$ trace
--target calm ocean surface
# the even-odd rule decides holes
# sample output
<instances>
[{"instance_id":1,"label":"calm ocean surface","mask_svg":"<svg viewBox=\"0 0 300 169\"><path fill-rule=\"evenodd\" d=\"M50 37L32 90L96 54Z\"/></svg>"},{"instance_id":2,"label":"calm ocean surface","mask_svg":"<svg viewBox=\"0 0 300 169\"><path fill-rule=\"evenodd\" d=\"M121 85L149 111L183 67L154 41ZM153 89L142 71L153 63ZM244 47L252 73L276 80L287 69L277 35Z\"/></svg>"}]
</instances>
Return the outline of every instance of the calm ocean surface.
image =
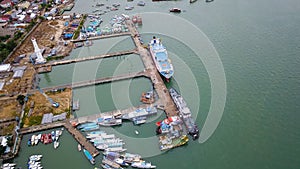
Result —
<instances>
[{"instance_id":1,"label":"calm ocean surface","mask_svg":"<svg viewBox=\"0 0 300 169\"><path fill-rule=\"evenodd\" d=\"M217 51L224 68L226 79L226 103L222 118L217 128L213 134L205 143L190 140L187 146L180 147L160 154L157 139L155 135L155 122L164 118L163 112L151 118L149 123L139 126L135 126L129 122L124 123L121 127L111 128L104 128L109 132L115 133L127 141L125 146L129 152L140 153L159 168L208 169L300 169L300 163L300 103L300 56L300 4L298 0L279 1L275 0L253 1L239 0L216 1L209 3L200 0L192 4L187 1L155 2L146 1L146 7L135 6L138 1L129 2L136 7L131 11L125 11L124 7L128 2L121 1L121 10L110 12L103 16L104 26L115 14L139 14L143 16L143 25L139 30L145 43L154 35L161 37L175 68L174 80L167 86L179 89L190 107L200 129L203 127L210 108L212 86L205 59L208 49L203 47L205 42L197 38L201 31L206 35ZM139 99L141 92L152 89L149 79L139 78L114 83L78 89L74 91L74 100L80 99L80 110L76 112L75 116L81 116L139 105ZM41 79L40 86L43 87L115 75L142 71L144 67L138 55L132 55L85 62L55 67L51 73L40 75ZM33 147L26 146L29 135L24 135L20 155L14 160L21 168L26 168L27 159L32 154L43 154L42 165L47 169L90 169L94 168L84 156L82 152L77 152L77 143L66 130L60 139L60 147L55 151L52 145L40 145ZM83 57L135 48L130 37L120 37L95 41L93 46L81 48L74 50L69 58ZM109 5L119 1L115 0L106 1L79 0L71 12L91 13L96 2L101 2ZM172 7L179 7L184 11L179 14L169 14L168 10ZM96 159L98 168L102 158L100 154ZM133 130L139 130L140 135L135 135ZM217 64L211 69L220 69Z\"/></svg>"}]
</instances>

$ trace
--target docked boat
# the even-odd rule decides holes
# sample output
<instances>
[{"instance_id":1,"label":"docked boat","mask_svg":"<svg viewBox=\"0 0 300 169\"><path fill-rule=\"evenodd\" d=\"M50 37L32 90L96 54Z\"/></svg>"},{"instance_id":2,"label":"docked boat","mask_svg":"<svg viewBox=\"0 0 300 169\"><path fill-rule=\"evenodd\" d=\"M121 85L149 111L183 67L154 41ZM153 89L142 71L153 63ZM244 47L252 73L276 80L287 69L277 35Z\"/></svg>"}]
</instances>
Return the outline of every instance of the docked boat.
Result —
<instances>
[{"instance_id":1,"label":"docked boat","mask_svg":"<svg viewBox=\"0 0 300 169\"><path fill-rule=\"evenodd\" d=\"M120 158L116 158L114 161L118 164L125 167L129 166L129 164L124 161L124 160Z\"/></svg>"},{"instance_id":2,"label":"docked boat","mask_svg":"<svg viewBox=\"0 0 300 169\"><path fill-rule=\"evenodd\" d=\"M163 45L160 39L154 36L150 43L149 44L149 49L153 60L159 73L168 81L170 80L174 73L173 65L168 57L168 54L166 49Z\"/></svg>"},{"instance_id":3,"label":"docked boat","mask_svg":"<svg viewBox=\"0 0 300 169\"><path fill-rule=\"evenodd\" d=\"M186 144L188 141L189 140L187 136L185 135L182 136L178 138L170 139L167 138L163 139L160 138L160 150L166 150L181 146ZM163 137L165 136L161 136L159 137Z\"/></svg>"},{"instance_id":4,"label":"docked boat","mask_svg":"<svg viewBox=\"0 0 300 169\"><path fill-rule=\"evenodd\" d=\"M31 146L31 138L29 138L27 142L27 145L30 146Z\"/></svg>"},{"instance_id":5,"label":"docked boat","mask_svg":"<svg viewBox=\"0 0 300 169\"><path fill-rule=\"evenodd\" d=\"M110 126L121 125L122 123L122 119L118 119L113 117L114 116L107 116L99 118L98 117L97 121L99 125L106 126Z\"/></svg>"},{"instance_id":6,"label":"docked boat","mask_svg":"<svg viewBox=\"0 0 300 169\"><path fill-rule=\"evenodd\" d=\"M39 136L37 135L35 135L34 142L35 145L37 145L39 141Z\"/></svg>"},{"instance_id":7,"label":"docked boat","mask_svg":"<svg viewBox=\"0 0 300 169\"><path fill-rule=\"evenodd\" d=\"M51 135L52 141L55 141L55 131L51 131Z\"/></svg>"},{"instance_id":8,"label":"docked boat","mask_svg":"<svg viewBox=\"0 0 300 169\"><path fill-rule=\"evenodd\" d=\"M177 8L172 8L168 11L176 13L180 13L181 11L181 9Z\"/></svg>"},{"instance_id":9,"label":"docked boat","mask_svg":"<svg viewBox=\"0 0 300 169\"><path fill-rule=\"evenodd\" d=\"M100 128L99 125L96 125L92 126L88 126L81 129L81 131L87 131L98 130Z\"/></svg>"},{"instance_id":10,"label":"docked boat","mask_svg":"<svg viewBox=\"0 0 300 169\"><path fill-rule=\"evenodd\" d=\"M107 134L103 132L104 133L94 134L87 134L86 138L91 139L93 139L101 137L103 135L107 135Z\"/></svg>"},{"instance_id":11,"label":"docked boat","mask_svg":"<svg viewBox=\"0 0 300 169\"><path fill-rule=\"evenodd\" d=\"M79 152L80 150L81 152L82 148L80 144L79 143L77 147Z\"/></svg>"},{"instance_id":12,"label":"docked boat","mask_svg":"<svg viewBox=\"0 0 300 169\"><path fill-rule=\"evenodd\" d=\"M138 125L146 123L146 121L147 117L143 116L141 117L137 117L132 119L134 124L137 125Z\"/></svg>"},{"instance_id":13,"label":"docked boat","mask_svg":"<svg viewBox=\"0 0 300 169\"><path fill-rule=\"evenodd\" d=\"M31 137L31 145L35 145L35 137L37 137L33 134Z\"/></svg>"},{"instance_id":14,"label":"docked boat","mask_svg":"<svg viewBox=\"0 0 300 169\"><path fill-rule=\"evenodd\" d=\"M131 164L132 167L139 168L156 168L156 166L151 164L150 162L141 161L139 162L135 162Z\"/></svg>"},{"instance_id":15,"label":"docked boat","mask_svg":"<svg viewBox=\"0 0 300 169\"><path fill-rule=\"evenodd\" d=\"M81 129L86 127L98 125L97 124L96 122L87 122L89 123L85 123L78 125L78 129Z\"/></svg>"},{"instance_id":16,"label":"docked boat","mask_svg":"<svg viewBox=\"0 0 300 169\"><path fill-rule=\"evenodd\" d=\"M145 2L144 1L140 1L136 4L139 6L145 6Z\"/></svg>"},{"instance_id":17,"label":"docked boat","mask_svg":"<svg viewBox=\"0 0 300 169\"><path fill-rule=\"evenodd\" d=\"M180 116L182 119L188 131L188 134L192 136L194 141L196 139L199 137L199 130L192 117L192 116L191 112L182 96L178 94L178 93L175 89L171 88L172 89L169 89L170 94L175 104L179 111Z\"/></svg>"},{"instance_id":18,"label":"docked boat","mask_svg":"<svg viewBox=\"0 0 300 169\"><path fill-rule=\"evenodd\" d=\"M58 141L54 141L54 148L57 149L59 145L59 142Z\"/></svg>"},{"instance_id":19,"label":"docked boat","mask_svg":"<svg viewBox=\"0 0 300 169\"><path fill-rule=\"evenodd\" d=\"M124 143L122 142L118 143L110 143L98 145L96 148L100 150L105 150L109 148L123 148Z\"/></svg>"},{"instance_id":20,"label":"docked boat","mask_svg":"<svg viewBox=\"0 0 300 169\"><path fill-rule=\"evenodd\" d=\"M85 149L83 149L83 151L86 157L90 162L90 163L94 165L95 164L95 160L90 153L90 152Z\"/></svg>"},{"instance_id":21,"label":"docked boat","mask_svg":"<svg viewBox=\"0 0 300 169\"><path fill-rule=\"evenodd\" d=\"M131 10L135 8L132 6L125 6L125 10Z\"/></svg>"},{"instance_id":22,"label":"docked boat","mask_svg":"<svg viewBox=\"0 0 300 169\"><path fill-rule=\"evenodd\" d=\"M122 139L116 138L117 139L113 139L101 140L97 140L93 143L96 148L98 146L101 145L114 143L121 143L124 141Z\"/></svg>"},{"instance_id":23,"label":"docked boat","mask_svg":"<svg viewBox=\"0 0 300 169\"><path fill-rule=\"evenodd\" d=\"M127 150L127 149L122 148L124 147L108 147L110 148L106 148L105 151L116 152L123 152Z\"/></svg>"},{"instance_id":24,"label":"docked boat","mask_svg":"<svg viewBox=\"0 0 300 169\"><path fill-rule=\"evenodd\" d=\"M141 117L145 117L153 115L157 113L157 111L156 107L147 107L145 110L144 108L136 109L136 110L123 115L122 118L122 119L133 120L135 118Z\"/></svg>"}]
</instances>

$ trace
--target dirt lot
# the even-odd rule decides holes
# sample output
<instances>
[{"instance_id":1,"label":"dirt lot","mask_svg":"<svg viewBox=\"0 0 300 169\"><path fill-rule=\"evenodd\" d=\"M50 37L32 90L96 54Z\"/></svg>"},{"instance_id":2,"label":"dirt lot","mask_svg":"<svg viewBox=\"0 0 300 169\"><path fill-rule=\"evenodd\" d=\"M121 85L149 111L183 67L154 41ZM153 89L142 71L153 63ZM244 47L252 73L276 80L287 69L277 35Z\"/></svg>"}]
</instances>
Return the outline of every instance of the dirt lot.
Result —
<instances>
[{"instance_id":1,"label":"dirt lot","mask_svg":"<svg viewBox=\"0 0 300 169\"><path fill-rule=\"evenodd\" d=\"M8 94L7 93L16 95L20 94L24 94L27 91L32 88L33 81L35 77L35 71L33 67L27 67L27 68L24 73L22 78L20 78L14 79L10 81L12 74L11 75L7 80L6 84L4 87L3 91L5 91L4 94Z\"/></svg>"},{"instance_id":2,"label":"dirt lot","mask_svg":"<svg viewBox=\"0 0 300 169\"><path fill-rule=\"evenodd\" d=\"M16 116L20 116L21 106L15 98L10 98L12 99L0 100L0 118L1 120L11 118L15 118Z\"/></svg>"},{"instance_id":3,"label":"dirt lot","mask_svg":"<svg viewBox=\"0 0 300 169\"><path fill-rule=\"evenodd\" d=\"M33 95L29 97L27 102L26 105L24 119L24 126L22 127L26 127L37 124L40 124L43 114L52 113L55 115L60 114L64 112L70 112L70 108L71 94L72 94L71 89L66 89L66 90L59 92L51 93L47 93L47 96L53 100L54 101L59 103L59 107L57 108L53 107L49 100L42 94L39 92L34 93Z\"/></svg>"},{"instance_id":4,"label":"dirt lot","mask_svg":"<svg viewBox=\"0 0 300 169\"><path fill-rule=\"evenodd\" d=\"M29 55L34 52L34 49L31 40L32 37L36 38L38 45L40 49L46 49L44 56L49 54L52 48L56 48L58 51L57 50L57 55L62 56L67 56L70 52L72 49L72 43L70 43L66 46L64 46L64 43L62 39L61 40L61 35L64 29L65 29L64 24L65 21L61 20L52 20L50 21L45 21L41 22L39 26L32 32L30 36L27 37L19 48L20 49L16 50L9 60L9 62L12 62L14 58L22 54L27 54L27 57L22 60L21 59L21 64L25 64L30 61L29 60Z\"/></svg>"}]
</instances>

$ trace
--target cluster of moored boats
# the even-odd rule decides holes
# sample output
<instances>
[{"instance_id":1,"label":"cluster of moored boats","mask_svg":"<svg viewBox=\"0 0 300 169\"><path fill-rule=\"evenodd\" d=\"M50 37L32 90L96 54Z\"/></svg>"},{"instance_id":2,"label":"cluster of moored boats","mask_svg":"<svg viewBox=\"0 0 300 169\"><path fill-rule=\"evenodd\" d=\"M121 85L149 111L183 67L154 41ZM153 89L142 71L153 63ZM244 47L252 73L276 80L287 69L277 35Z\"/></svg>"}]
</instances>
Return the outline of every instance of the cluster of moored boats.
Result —
<instances>
[{"instance_id":1,"label":"cluster of moored boats","mask_svg":"<svg viewBox=\"0 0 300 169\"><path fill-rule=\"evenodd\" d=\"M29 139L27 143L29 145L27 146L32 146L36 145L40 142L44 144L48 144L53 143L55 149L58 148L59 144L59 142L58 140L62 133L62 131L63 129L54 130L50 132L52 133L45 133L41 134L41 133L37 135L33 134Z\"/></svg>"},{"instance_id":2,"label":"cluster of moored boats","mask_svg":"<svg viewBox=\"0 0 300 169\"><path fill-rule=\"evenodd\" d=\"M101 130L93 130L95 131L91 131L86 134L86 138L98 149L102 151L104 151L103 156L104 154L101 166L104 168L109 169L118 169L120 168L129 166L137 168L154 168L157 167L153 165L149 162L142 160L141 156L137 154L133 154L125 152L127 150L123 147L125 144L122 139L121 139L117 137L113 134L108 134L105 132ZM87 150L83 148L83 153L84 153L87 158L91 163L91 164L95 164L95 160L92 156ZM79 126L83 126L87 127L96 125L93 123L84 123L86 124L82 124ZM80 144L78 144L78 151L82 151L82 148Z\"/></svg>"},{"instance_id":3,"label":"cluster of moored boats","mask_svg":"<svg viewBox=\"0 0 300 169\"><path fill-rule=\"evenodd\" d=\"M28 165L28 169L42 169L43 167L41 164L40 159L41 161L42 155L31 155L29 158Z\"/></svg>"},{"instance_id":4,"label":"cluster of moored boats","mask_svg":"<svg viewBox=\"0 0 300 169\"><path fill-rule=\"evenodd\" d=\"M2 165L1 168L2 169L15 169L16 164L14 163L6 163Z\"/></svg>"},{"instance_id":5,"label":"cluster of moored boats","mask_svg":"<svg viewBox=\"0 0 300 169\"><path fill-rule=\"evenodd\" d=\"M126 153L112 152L104 152L104 154L101 166L106 169L119 168L130 166L136 168L156 168L156 166L151 164L150 162L145 162L147 161L142 160L141 156L137 154Z\"/></svg>"},{"instance_id":6,"label":"cluster of moored boats","mask_svg":"<svg viewBox=\"0 0 300 169\"><path fill-rule=\"evenodd\" d=\"M93 131L88 133L86 137L97 149L104 151L122 152L126 151L126 149L122 147L125 144L122 139L121 139L117 137L113 134L108 134L103 131L99 131Z\"/></svg>"}]
</instances>

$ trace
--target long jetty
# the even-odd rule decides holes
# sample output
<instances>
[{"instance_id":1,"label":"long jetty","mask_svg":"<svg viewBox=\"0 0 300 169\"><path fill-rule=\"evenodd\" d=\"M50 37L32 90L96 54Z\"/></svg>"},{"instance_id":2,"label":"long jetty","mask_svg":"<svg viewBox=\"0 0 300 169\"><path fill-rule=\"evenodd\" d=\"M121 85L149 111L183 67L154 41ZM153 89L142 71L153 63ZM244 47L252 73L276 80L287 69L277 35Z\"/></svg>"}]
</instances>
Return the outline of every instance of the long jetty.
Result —
<instances>
[{"instance_id":1,"label":"long jetty","mask_svg":"<svg viewBox=\"0 0 300 169\"><path fill-rule=\"evenodd\" d=\"M64 126L73 136L79 143L84 148L88 151L90 152L93 157L97 156L99 153L99 152L94 146L94 145L90 143L80 131L73 127L69 121L66 121L64 124Z\"/></svg>"},{"instance_id":2,"label":"long jetty","mask_svg":"<svg viewBox=\"0 0 300 169\"><path fill-rule=\"evenodd\" d=\"M102 35L98 36L90 37L86 39L72 40L71 40L73 43L86 41L87 40L93 40L102 39L116 37L125 36L129 36L131 35L130 32L123 32L121 33L115 33L107 35Z\"/></svg>"},{"instance_id":3,"label":"long jetty","mask_svg":"<svg viewBox=\"0 0 300 169\"><path fill-rule=\"evenodd\" d=\"M88 57L80 58L71 59L58 61L51 62L44 64L36 65L35 68L37 68L53 66L61 65L74 63L86 61L98 59L102 59L104 58L120 56L125 55L133 54L137 52L136 49L132 49L134 50L130 50L124 51L116 52L100 55Z\"/></svg>"},{"instance_id":4,"label":"long jetty","mask_svg":"<svg viewBox=\"0 0 300 169\"><path fill-rule=\"evenodd\" d=\"M129 79L140 77L148 77L148 73L144 71L140 72L132 73L120 75L109 77L101 78L93 80L77 82L72 83L68 84L60 85L51 87L43 88L43 91L47 91L52 90L64 88L70 88L74 89L77 88L86 87L88 86L100 84L107 83L111 82L124 80Z\"/></svg>"},{"instance_id":5,"label":"long jetty","mask_svg":"<svg viewBox=\"0 0 300 169\"><path fill-rule=\"evenodd\" d=\"M99 113L86 116L79 117L71 120L69 121L74 122L78 124L89 122L97 122L97 119L101 117L108 116L121 116L129 113L141 108L145 108L153 105L142 104L142 105L135 107L131 107L126 109L120 110L115 110L107 112L101 112Z\"/></svg>"},{"instance_id":6,"label":"long jetty","mask_svg":"<svg viewBox=\"0 0 300 169\"><path fill-rule=\"evenodd\" d=\"M148 73L148 76L151 80L158 95L160 99L161 108L162 107L163 107L165 111L167 116L171 116L178 115L177 109L170 95L168 90L165 85L163 80L157 70L148 50L144 48L144 47L141 43L139 38L139 34L131 20L127 20L126 23L130 32L131 32L131 36L137 48L137 50L139 54Z\"/></svg>"}]
</instances>

